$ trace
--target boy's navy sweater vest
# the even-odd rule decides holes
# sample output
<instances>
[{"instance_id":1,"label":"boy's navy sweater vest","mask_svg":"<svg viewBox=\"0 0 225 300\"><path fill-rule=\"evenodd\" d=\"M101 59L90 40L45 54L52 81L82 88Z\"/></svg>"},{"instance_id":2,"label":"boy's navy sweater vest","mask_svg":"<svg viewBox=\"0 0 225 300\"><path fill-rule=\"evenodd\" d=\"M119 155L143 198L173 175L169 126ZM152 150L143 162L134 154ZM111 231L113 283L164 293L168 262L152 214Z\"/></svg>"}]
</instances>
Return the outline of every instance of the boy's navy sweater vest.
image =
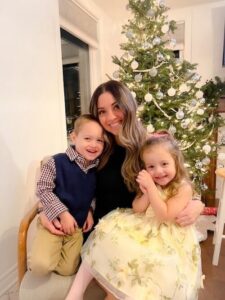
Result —
<instances>
[{"instance_id":1,"label":"boy's navy sweater vest","mask_svg":"<svg viewBox=\"0 0 225 300\"><path fill-rule=\"evenodd\" d=\"M75 161L71 161L68 156L64 153L60 153L53 156L55 162L56 170L55 188L53 192L68 209L70 213L76 220L79 226L82 227L87 217L91 202L95 195L96 179L95 173L96 169L94 168L90 169L87 174L77 165Z\"/></svg>"}]
</instances>

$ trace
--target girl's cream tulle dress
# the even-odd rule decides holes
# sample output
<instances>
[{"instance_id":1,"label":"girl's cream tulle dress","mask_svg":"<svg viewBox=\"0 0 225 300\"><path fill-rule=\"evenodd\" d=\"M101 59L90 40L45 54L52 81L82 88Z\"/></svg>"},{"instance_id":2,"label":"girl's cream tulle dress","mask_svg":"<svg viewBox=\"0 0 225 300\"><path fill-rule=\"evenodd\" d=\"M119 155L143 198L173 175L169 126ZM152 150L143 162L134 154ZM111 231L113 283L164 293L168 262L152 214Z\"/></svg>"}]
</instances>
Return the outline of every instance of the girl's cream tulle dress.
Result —
<instances>
[{"instance_id":1,"label":"girl's cream tulle dress","mask_svg":"<svg viewBox=\"0 0 225 300\"><path fill-rule=\"evenodd\" d=\"M118 209L111 212L102 218L84 245L82 251L82 258L85 265L98 281L110 291L119 299L146 300L167 300L171 299L176 300L193 300L198 298L197 294L200 287L202 278L201 267L200 248L197 239L195 230L193 226L185 227L180 227L174 223L166 222L162 223L158 222L151 207L149 207L145 213L135 213L130 209Z\"/></svg>"}]
</instances>

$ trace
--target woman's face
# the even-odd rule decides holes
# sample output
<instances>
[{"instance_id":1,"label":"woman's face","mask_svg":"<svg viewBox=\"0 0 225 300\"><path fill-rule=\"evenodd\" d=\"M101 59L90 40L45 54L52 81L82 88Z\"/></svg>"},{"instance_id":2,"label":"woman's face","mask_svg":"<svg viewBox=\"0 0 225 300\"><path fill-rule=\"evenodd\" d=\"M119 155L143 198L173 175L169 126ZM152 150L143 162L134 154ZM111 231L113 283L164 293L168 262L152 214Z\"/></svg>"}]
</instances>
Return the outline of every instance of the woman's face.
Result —
<instances>
[{"instance_id":1,"label":"woman's face","mask_svg":"<svg viewBox=\"0 0 225 300\"><path fill-rule=\"evenodd\" d=\"M124 113L119 106L112 94L108 92L105 92L99 96L97 105L98 113L98 117L101 124L105 130L111 133L116 136L117 136L121 128L122 124L123 123L125 114Z\"/></svg>"}]
</instances>

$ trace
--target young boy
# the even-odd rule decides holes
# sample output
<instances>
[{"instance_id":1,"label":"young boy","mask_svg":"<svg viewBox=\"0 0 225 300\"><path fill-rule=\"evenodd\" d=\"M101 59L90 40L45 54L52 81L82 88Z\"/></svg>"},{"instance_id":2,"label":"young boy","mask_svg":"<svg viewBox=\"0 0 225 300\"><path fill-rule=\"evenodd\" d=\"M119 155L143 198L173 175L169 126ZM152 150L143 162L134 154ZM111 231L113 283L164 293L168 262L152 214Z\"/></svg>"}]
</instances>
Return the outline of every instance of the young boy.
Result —
<instances>
[{"instance_id":1,"label":"young boy","mask_svg":"<svg viewBox=\"0 0 225 300\"><path fill-rule=\"evenodd\" d=\"M103 129L96 119L89 115L82 115L75 121L73 133L71 135L72 146L68 147L66 153L62 153L52 156L42 168L40 178L37 184L37 194L43 206L43 210L50 221L57 222L64 234L63 236L54 235L44 228L38 220L36 237L32 248L31 257L31 270L38 275L44 275L53 271L62 275L71 275L75 273L78 267L80 260L80 252L83 241L82 229L85 231L94 225L86 222L91 203L94 197L95 191L95 170L99 162L98 157L102 154L104 147L104 142Z\"/></svg>"}]
</instances>

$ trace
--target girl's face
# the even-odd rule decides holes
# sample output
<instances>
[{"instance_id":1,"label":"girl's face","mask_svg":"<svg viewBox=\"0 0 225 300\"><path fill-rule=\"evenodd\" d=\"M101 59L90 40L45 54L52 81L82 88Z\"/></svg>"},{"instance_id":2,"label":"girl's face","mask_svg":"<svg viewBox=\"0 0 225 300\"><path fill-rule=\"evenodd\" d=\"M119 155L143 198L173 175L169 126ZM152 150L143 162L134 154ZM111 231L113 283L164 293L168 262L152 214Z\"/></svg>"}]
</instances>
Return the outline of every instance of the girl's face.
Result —
<instances>
[{"instance_id":1,"label":"girl's face","mask_svg":"<svg viewBox=\"0 0 225 300\"><path fill-rule=\"evenodd\" d=\"M152 178L155 183L161 186L165 186L171 182L174 178L176 174L176 169L175 162L165 145L154 145L144 151L143 156L143 161L144 161L147 172L151 175Z\"/></svg>"},{"instance_id":2,"label":"girl's face","mask_svg":"<svg viewBox=\"0 0 225 300\"><path fill-rule=\"evenodd\" d=\"M122 126L124 119L125 114L124 113L119 106L112 94L108 92L105 92L99 96L98 101L97 107L98 111L98 117L101 124L105 130L113 134L113 135L117 136Z\"/></svg>"}]
</instances>

